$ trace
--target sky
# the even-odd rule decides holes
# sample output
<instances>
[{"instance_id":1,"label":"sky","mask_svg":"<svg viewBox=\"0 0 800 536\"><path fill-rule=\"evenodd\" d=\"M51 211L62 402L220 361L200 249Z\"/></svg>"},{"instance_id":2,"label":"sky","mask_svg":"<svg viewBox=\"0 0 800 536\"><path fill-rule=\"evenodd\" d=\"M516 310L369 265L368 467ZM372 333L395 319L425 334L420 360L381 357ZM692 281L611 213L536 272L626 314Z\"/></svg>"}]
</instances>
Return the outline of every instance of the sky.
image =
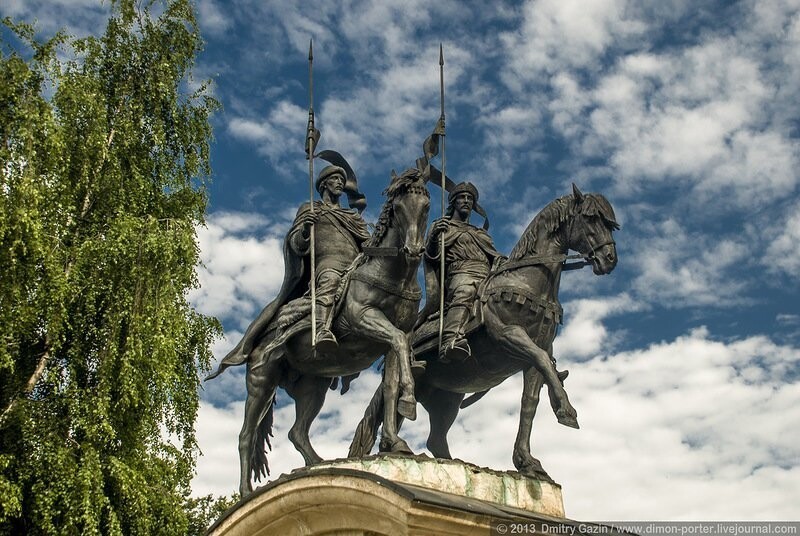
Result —
<instances>
[{"instance_id":1,"label":"sky","mask_svg":"<svg viewBox=\"0 0 800 536\"><path fill-rule=\"evenodd\" d=\"M240 339L246 326L278 291L282 278L281 243L297 208L308 196L308 165L303 153L308 101L308 42L314 38L314 99L321 149L339 150L354 167L369 204L364 217L374 223L391 170L412 167L439 114L439 43L444 48L447 175L475 183L491 221L490 232L499 251L508 253L531 218L552 199L570 192L573 182L585 192L601 192L611 201L622 229L615 234L619 263L613 274L597 277L589 269L564 274L560 297L566 313L554 347L559 368L571 370L566 385L582 429L563 428L544 404L534 422L533 453L562 488L567 517L580 520L800 520L800 177L800 1L576 0L473 1L283 0L196 1L206 48L198 59L191 85L212 78L212 92L225 108L214 117L213 175L207 224L197 230L204 265L198 267L201 286L189 295L197 310L221 319L226 335L214 344L219 359ZM201 451L192 490L197 494L230 494L238 488L238 438L245 396L244 370L232 369L204 386L197 427ZM517 374L460 414L448 437L454 457L486 467L510 471L522 378ZM325 459L344 457L353 431L380 377L368 369L344 397L332 391L311 432L314 446ZM80 36L101 27L109 8L93 0L4 0L0 14L36 22L42 36L62 27ZM303 465L286 436L295 413L286 393L278 394L271 479ZM418 419L400 432L417 452L425 452L426 414L420 407ZM433 186L432 218L438 216L438 190Z\"/></svg>"}]
</instances>

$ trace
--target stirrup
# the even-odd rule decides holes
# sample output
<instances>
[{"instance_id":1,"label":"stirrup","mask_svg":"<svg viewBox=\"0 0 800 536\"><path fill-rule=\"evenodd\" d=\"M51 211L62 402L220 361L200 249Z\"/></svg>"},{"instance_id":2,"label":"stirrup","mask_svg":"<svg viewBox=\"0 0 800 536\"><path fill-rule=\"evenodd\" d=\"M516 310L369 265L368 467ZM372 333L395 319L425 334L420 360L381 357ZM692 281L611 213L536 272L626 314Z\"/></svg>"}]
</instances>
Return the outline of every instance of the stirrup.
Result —
<instances>
[{"instance_id":1,"label":"stirrup","mask_svg":"<svg viewBox=\"0 0 800 536\"><path fill-rule=\"evenodd\" d=\"M417 360L412 358L410 365L411 373L415 380L419 378L426 370L427 361L421 360Z\"/></svg>"},{"instance_id":2,"label":"stirrup","mask_svg":"<svg viewBox=\"0 0 800 536\"><path fill-rule=\"evenodd\" d=\"M457 362L462 362L471 356L471 349L467 341L463 339L455 339L444 346L443 352L440 356L440 362L445 363Z\"/></svg>"},{"instance_id":3,"label":"stirrup","mask_svg":"<svg viewBox=\"0 0 800 536\"><path fill-rule=\"evenodd\" d=\"M335 337L331 331L324 328L317 333L316 343L314 347L314 352L325 353L329 353L338 349L338 343Z\"/></svg>"}]
</instances>

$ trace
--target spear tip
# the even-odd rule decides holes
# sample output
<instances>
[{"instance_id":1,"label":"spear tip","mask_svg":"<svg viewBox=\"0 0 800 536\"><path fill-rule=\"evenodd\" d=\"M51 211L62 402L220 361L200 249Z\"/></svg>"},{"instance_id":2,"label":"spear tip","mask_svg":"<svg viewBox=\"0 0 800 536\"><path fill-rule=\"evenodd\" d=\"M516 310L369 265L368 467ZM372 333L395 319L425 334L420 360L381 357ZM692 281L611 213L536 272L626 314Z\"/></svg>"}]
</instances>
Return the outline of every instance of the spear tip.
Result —
<instances>
[{"instance_id":1,"label":"spear tip","mask_svg":"<svg viewBox=\"0 0 800 536\"><path fill-rule=\"evenodd\" d=\"M439 65L442 66L444 65L443 52L443 46L441 42L440 44L440 52Z\"/></svg>"},{"instance_id":2,"label":"spear tip","mask_svg":"<svg viewBox=\"0 0 800 536\"><path fill-rule=\"evenodd\" d=\"M308 57L309 61L313 61L313 38L311 38L309 44L309 55Z\"/></svg>"}]
</instances>

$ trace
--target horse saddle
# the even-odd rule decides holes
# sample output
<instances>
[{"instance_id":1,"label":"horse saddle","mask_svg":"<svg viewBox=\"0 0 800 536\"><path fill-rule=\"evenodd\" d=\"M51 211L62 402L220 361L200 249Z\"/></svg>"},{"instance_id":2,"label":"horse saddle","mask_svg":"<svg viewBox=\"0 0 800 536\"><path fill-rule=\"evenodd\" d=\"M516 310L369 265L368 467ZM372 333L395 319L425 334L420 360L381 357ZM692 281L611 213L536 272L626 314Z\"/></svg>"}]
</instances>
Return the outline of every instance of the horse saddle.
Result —
<instances>
[{"instance_id":1,"label":"horse saddle","mask_svg":"<svg viewBox=\"0 0 800 536\"><path fill-rule=\"evenodd\" d=\"M310 329L311 302L310 289L302 296L286 303L282 306L268 327L267 332L271 338L279 338L285 341L291 336L305 329ZM336 325L352 276L355 270L364 261L364 254L359 254L345 271L334 295L333 310L327 320L325 327L329 329ZM339 329L334 329L338 338L343 327L339 325Z\"/></svg>"},{"instance_id":2,"label":"horse saddle","mask_svg":"<svg viewBox=\"0 0 800 536\"><path fill-rule=\"evenodd\" d=\"M425 321L414 330L411 339L412 349L415 354L419 356L430 351L435 350L438 354L439 315L438 311L428 317ZM471 310L470 315L464 326L464 332L465 336L477 330L483 326L483 317L481 304L480 300L476 299Z\"/></svg>"}]
</instances>

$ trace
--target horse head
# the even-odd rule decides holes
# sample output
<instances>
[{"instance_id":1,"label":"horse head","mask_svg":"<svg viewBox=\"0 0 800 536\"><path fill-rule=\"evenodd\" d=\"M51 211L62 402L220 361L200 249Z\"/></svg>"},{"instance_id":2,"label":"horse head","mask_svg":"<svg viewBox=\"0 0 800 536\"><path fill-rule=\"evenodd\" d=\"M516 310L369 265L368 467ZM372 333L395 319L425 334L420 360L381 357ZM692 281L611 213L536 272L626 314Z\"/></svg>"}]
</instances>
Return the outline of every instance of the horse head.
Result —
<instances>
[{"instance_id":1,"label":"horse head","mask_svg":"<svg viewBox=\"0 0 800 536\"><path fill-rule=\"evenodd\" d=\"M408 258L414 260L419 260L425 250L424 238L430 205L430 195L426 186L424 175L417 169L411 168L399 175L392 174L392 180L387 189L383 192L387 199L378 220L371 244L378 245L384 238L390 229L395 229L396 239L400 242L399 251Z\"/></svg>"},{"instance_id":2,"label":"horse head","mask_svg":"<svg viewBox=\"0 0 800 536\"><path fill-rule=\"evenodd\" d=\"M548 256L565 253L571 249L579 252L591 263L594 273L598 275L609 274L615 267L617 262L616 247L612 235L613 230L619 229L613 209L607 199L599 194L582 194L578 188L573 185L573 193L556 199L543 208L531 222L508 257L512 260L519 260L527 257Z\"/></svg>"},{"instance_id":3,"label":"horse head","mask_svg":"<svg viewBox=\"0 0 800 536\"><path fill-rule=\"evenodd\" d=\"M586 256L592 266L593 272L597 275L608 274L614 269L617 263L616 245L612 235L613 231L621 228L616 221L612 206L605 197L599 194L582 194L578 188L573 183L572 206L572 216L568 224L566 239L568 248L577 251Z\"/></svg>"}]
</instances>

